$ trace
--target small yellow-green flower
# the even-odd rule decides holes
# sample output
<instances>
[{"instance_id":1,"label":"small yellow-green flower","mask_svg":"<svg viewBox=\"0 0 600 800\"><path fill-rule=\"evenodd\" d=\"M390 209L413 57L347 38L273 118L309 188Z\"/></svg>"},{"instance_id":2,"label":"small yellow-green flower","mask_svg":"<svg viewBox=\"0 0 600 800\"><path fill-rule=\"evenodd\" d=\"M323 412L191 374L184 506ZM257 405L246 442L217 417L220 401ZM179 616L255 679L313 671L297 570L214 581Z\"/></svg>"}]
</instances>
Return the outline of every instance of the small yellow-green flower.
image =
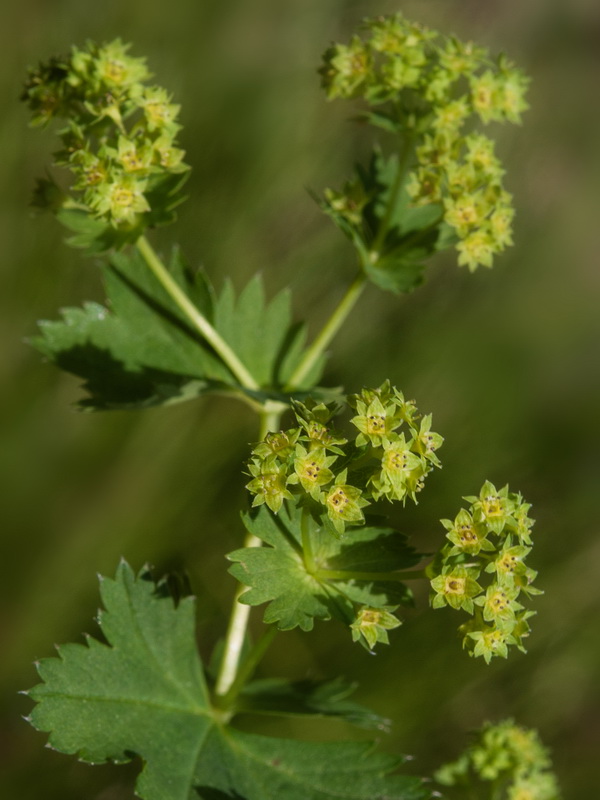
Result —
<instances>
[{"instance_id":1,"label":"small yellow-green flower","mask_svg":"<svg viewBox=\"0 0 600 800\"><path fill-rule=\"evenodd\" d=\"M299 429L292 429L287 431L273 432L268 432L263 440L253 449L253 453L263 459L273 456L284 459L291 455L295 452L295 448L299 433Z\"/></svg>"},{"instance_id":2,"label":"small yellow-green flower","mask_svg":"<svg viewBox=\"0 0 600 800\"><path fill-rule=\"evenodd\" d=\"M361 509L370 504L363 497L360 489L346 483L347 472L345 469L336 479L335 483L328 491L321 494L322 501L326 508L328 517L336 531L340 534L344 532L346 523L355 524L364 524L364 515Z\"/></svg>"},{"instance_id":3,"label":"small yellow-green flower","mask_svg":"<svg viewBox=\"0 0 600 800\"><path fill-rule=\"evenodd\" d=\"M378 497L384 495L390 500L403 500L412 487L411 478L421 466L421 458L410 450L410 444L406 442L403 434L383 444L383 454L381 458L381 472L372 482L376 490L374 494Z\"/></svg>"},{"instance_id":4,"label":"small yellow-green flower","mask_svg":"<svg viewBox=\"0 0 600 800\"><path fill-rule=\"evenodd\" d=\"M496 490L495 486L487 480L481 489L479 497L466 497L465 499L472 503L473 512L480 514L483 521L497 535L501 534L508 525L515 526L515 521L512 515L515 509L514 494L511 498L507 485L500 490Z\"/></svg>"},{"instance_id":5,"label":"small yellow-green flower","mask_svg":"<svg viewBox=\"0 0 600 800\"><path fill-rule=\"evenodd\" d=\"M423 417L420 424L418 433L415 437L413 447L416 452L423 456L426 460L439 467L441 465L436 453L443 443L444 439L441 435L431 430L432 415L430 414Z\"/></svg>"},{"instance_id":6,"label":"small yellow-green flower","mask_svg":"<svg viewBox=\"0 0 600 800\"><path fill-rule=\"evenodd\" d=\"M285 468L269 460L259 463L249 463L249 470L253 478L245 487L255 495L252 505L254 507L266 504L275 514L279 511L285 498L291 500L292 496L286 486L287 476Z\"/></svg>"},{"instance_id":7,"label":"small yellow-green flower","mask_svg":"<svg viewBox=\"0 0 600 800\"><path fill-rule=\"evenodd\" d=\"M336 97L346 98L353 96L368 78L371 65L371 60L369 52L360 38L355 36L349 45L337 44L329 48L324 55L324 63L319 71L322 78L322 84L330 100Z\"/></svg>"},{"instance_id":8,"label":"small yellow-green flower","mask_svg":"<svg viewBox=\"0 0 600 800\"><path fill-rule=\"evenodd\" d=\"M389 644L389 639L387 631L398 627L403 623L391 612L396 609L392 607L386 608L377 608L363 607L359 611L355 620L350 626L352 631L352 638L354 642L364 640L369 650L372 650L377 642Z\"/></svg>"},{"instance_id":9,"label":"small yellow-green flower","mask_svg":"<svg viewBox=\"0 0 600 800\"><path fill-rule=\"evenodd\" d=\"M170 102L171 98L165 90L159 87L153 87L145 90L141 102L141 106L144 112L147 122L149 131L162 130L176 130L178 127L175 122L181 106Z\"/></svg>"},{"instance_id":10,"label":"small yellow-green flower","mask_svg":"<svg viewBox=\"0 0 600 800\"><path fill-rule=\"evenodd\" d=\"M469 613L474 613L474 599L483 589L477 581L479 574L479 569L459 566L449 566L443 568L442 573L431 581L431 586L434 591L431 602L433 608L439 608L448 605L455 609L463 609Z\"/></svg>"},{"instance_id":11,"label":"small yellow-green flower","mask_svg":"<svg viewBox=\"0 0 600 800\"><path fill-rule=\"evenodd\" d=\"M368 405L363 399L356 399L356 405L357 415L350 420L360 432L356 439L357 447L367 443L378 446L387 440L389 434L401 425L402 421L396 417L396 407L393 403L384 405L378 396L374 398Z\"/></svg>"},{"instance_id":12,"label":"small yellow-green flower","mask_svg":"<svg viewBox=\"0 0 600 800\"><path fill-rule=\"evenodd\" d=\"M480 523L475 522L472 516L468 511L461 509L453 522L449 520L440 520L447 530L447 538L452 542L454 546L450 551L450 555L465 553L471 555L476 555L482 551L494 551L494 546L487 539L488 530L486 526Z\"/></svg>"},{"instance_id":13,"label":"small yellow-green flower","mask_svg":"<svg viewBox=\"0 0 600 800\"><path fill-rule=\"evenodd\" d=\"M320 490L334 479L334 474L329 468L335 461L338 456L327 456L323 449L313 449L309 452L301 445L297 445L296 450L296 457L294 461L294 472L288 478L288 485L300 483L303 489L315 499L318 500L320 496Z\"/></svg>"},{"instance_id":14,"label":"small yellow-green flower","mask_svg":"<svg viewBox=\"0 0 600 800\"><path fill-rule=\"evenodd\" d=\"M99 216L105 215L114 221L117 225L135 223L137 215L149 211L150 207L144 195L146 183L131 176L124 175L105 185L100 185L90 204Z\"/></svg>"},{"instance_id":15,"label":"small yellow-green flower","mask_svg":"<svg viewBox=\"0 0 600 800\"><path fill-rule=\"evenodd\" d=\"M521 545L511 546L510 538L505 541L502 548L493 562L486 567L486 572L495 572L500 580L506 581L512 579L516 576L525 574L528 570L523 561L532 549Z\"/></svg>"},{"instance_id":16,"label":"small yellow-green flower","mask_svg":"<svg viewBox=\"0 0 600 800\"><path fill-rule=\"evenodd\" d=\"M477 113L482 121L485 123L502 118L501 101L500 93L502 86L502 82L495 73L490 70L486 70L483 74L475 77L471 77L469 82L471 91L470 97L473 108Z\"/></svg>"},{"instance_id":17,"label":"small yellow-green flower","mask_svg":"<svg viewBox=\"0 0 600 800\"><path fill-rule=\"evenodd\" d=\"M508 658L508 644L512 642L512 638L509 632L500 628L485 626L479 630L471 631L468 635L473 641L473 656L482 656L488 665L495 655L504 658Z\"/></svg>"},{"instance_id":18,"label":"small yellow-green flower","mask_svg":"<svg viewBox=\"0 0 600 800\"><path fill-rule=\"evenodd\" d=\"M513 630L515 618L515 612L524 608L515 600L519 593L518 587L513 584L505 583L492 583L487 590L485 596L478 597L475 601L476 604L482 607L483 617L486 621L495 623L500 628Z\"/></svg>"},{"instance_id":19,"label":"small yellow-green flower","mask_svg":"<svg viewBox=\"0 0 600 800\"><path fill-rule=\"evenodd\" d=\"M93 62L94 73L107 88L122 90L138 83L146 81L151 77L147 68L145 58L128 56L129 44L124 44L118 39L101 47L98 51Z\"/></svg>"},{"instance_id":20,"label":"small yellow-green flower","mask_svg":"<svg viewBox=\"0 0 600 800\"><path fill-rule=\"evenodd\" d=\"M472 273L478 266L492 267L493 257L497 249L494 241L490 234L483 230L476 230L469 234L457 244L457 249L459 253L458 264L461 266L465 264Z\"/></svg>"}]
</instances>

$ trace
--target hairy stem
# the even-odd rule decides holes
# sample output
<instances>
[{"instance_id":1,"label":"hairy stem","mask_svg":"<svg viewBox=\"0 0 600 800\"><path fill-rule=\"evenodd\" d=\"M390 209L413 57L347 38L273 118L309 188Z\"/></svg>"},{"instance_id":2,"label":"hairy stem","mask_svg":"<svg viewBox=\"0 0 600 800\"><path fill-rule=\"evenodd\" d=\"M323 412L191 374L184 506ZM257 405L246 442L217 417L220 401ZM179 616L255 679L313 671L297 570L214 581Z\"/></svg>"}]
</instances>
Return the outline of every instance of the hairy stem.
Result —
<instances>
[{"instance_id":1,"label":"hairy stem","mask_svg":"<svg viewBox=\"0 0 600 800\"><path fill-rule=\"evenodd\" d=\"M173 278L164 265L148 241L145 236L141 236L136 243L137 248L148 266L165 290L208 344L212 347L231 371L241 385L248 389L256 390L260 388L257 382L230 347L206 318L193 303Z\"/></svg>"},{"instance_id":2,"label":"hairy stem","mask_svg":"<svg viewBox=\"0 0 600 800\"><path fill-rule=\"evenodd\" d=\"M215 686L216 696L225 697L232 688L238 674L239 663L248 625L251 606L239 602L240 597L247 588L242 584L238 584L234 598L232 610L226 635L223 654ZM263 439L269 431L277 430L280 424L280 419L284 406L275 403L270 406L266 404L260 416L260 422L259 439ZM243 542L243 547L261 547L262 541L253 534L248 533Z\"/></svg>"},{"instance_id":3,"label":"hairy stem","mask_svg":"<svg viewBox=\"0 0 600 800\"><path fill-rule=\"evenodd\" d=\"M351 284L328 320L307 351L305 355L285 386L285 391L291 392L300 385L337 333L353 308L365 287L366 279L361 270Z\"/></svg>"}]
</instances>

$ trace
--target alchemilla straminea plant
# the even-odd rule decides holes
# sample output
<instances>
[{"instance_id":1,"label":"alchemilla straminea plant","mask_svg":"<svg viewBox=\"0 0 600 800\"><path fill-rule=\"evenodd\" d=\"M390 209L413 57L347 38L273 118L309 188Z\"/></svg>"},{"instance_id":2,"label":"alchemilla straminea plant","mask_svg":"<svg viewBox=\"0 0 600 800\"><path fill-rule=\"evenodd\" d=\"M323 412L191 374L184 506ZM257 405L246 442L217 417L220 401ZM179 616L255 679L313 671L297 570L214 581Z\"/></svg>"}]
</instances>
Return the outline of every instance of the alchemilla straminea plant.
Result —
<instances>
[{"instance_id":1,"label":"alchemilla straminea plant","mask_svg":"<svg viewBox=\"0 0 600 800\"><path fill-rule=\"evenodd\" d=\"M396 16L366 20L355 37L327 48L319 71L327 99L350 103L351 113L377 130L371 156L340 187L323 189L318 204L356 248L357 269L344 296L312 343L292 317L287 291L267 303L261 278L253 278L237 297L229 284L217 294L205 273L191 269L178 248L165 261L146 234L172 221L189 168L177 140L179 107L165 90L153 83L145 62L120 41L77 48L30 71L23 95L37 126L56 124L60 143L51 174L37 185L36 204L51 208L70 233L69 244L102 256L107 301L64 310L60 321L42 323L34 346L59 366L83 378L87 395L81 404L92 409L138 409L198 398L209 392L226 393L249 405L258 415L257 443L249 452L245 470L250 510L243 511L244 545L227 556L239 587L210 671L204 669L195 645L193 597L173 600L166 582L121 562L114 577L102 578L99 624L106 644L88 636L86 643L65 645L38 665L42 682L28 693L36 703L29 719L38 730L49 732L51 747L90 762L144 760L135 791L145 800L186 800L197 797L271 800L422 800L435 796L523 800L558 800L559 792L546 751L535 734L510 721L485 725L461 758L428 780L401 774L402 760L358 741L310 742L267 737L236 728L238 713L330 715L367 728L381 728L379 717L348 698L352 688L339 677L323 682L253 681L255 669L278 631L311 630L316 621L334 621L348 630L348 659L353 647L375 648L401 638L402 609L412 603L413 581L428 581L432 609L448 606L456 615L464 652L486 663L525 647L537 588L530 558L535 538L529 504L519 492L483 479L441 520L439 552L427 557L384 520L388 506L421 500L430 473L439 467L443 439L430 415L382 376L380 386L361 387L359 374L347 393L322 385L326 350L369 282L393 295L413 291L422 281L427 261L439 251L453 249L460 267L489 267L512 241L513 206L493 139L494 123L520 123L528 80L509 59ZM264 633L253 643L246 631L253 607L263 606Z\"/></svg>"}]
</instances>

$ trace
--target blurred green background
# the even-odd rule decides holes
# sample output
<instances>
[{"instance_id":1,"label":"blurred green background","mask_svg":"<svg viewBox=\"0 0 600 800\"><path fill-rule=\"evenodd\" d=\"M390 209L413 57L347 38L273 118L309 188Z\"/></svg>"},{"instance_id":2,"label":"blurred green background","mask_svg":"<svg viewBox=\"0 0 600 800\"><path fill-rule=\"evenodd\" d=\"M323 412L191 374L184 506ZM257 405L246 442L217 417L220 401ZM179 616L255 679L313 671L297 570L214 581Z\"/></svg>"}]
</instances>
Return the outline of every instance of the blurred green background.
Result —
<instances>
[{"instance_id":1,"label":"blurred green background","mask_svg":"<svg viewBox=\"0 0 600 800\"><path fill-rule=\"evenodd\" d=\"M131 797L137 765L91 767L43 748L45 738L23 722L31 703L16 692L37 682L33 660L53 654L52 645L95 630L96 572L113 573L122 554L137 568L148 560L160 570L185 568L199 599L199 647L205 655L222 633L234 586L222 556L242 542L237 510L245 501L240 469L257 425L249 410L217 398L137 413L78 414L72 405L81 395L77 380L45 364L24 342L41 318L56 318L58 307L102 297L96 264L63 244L63 232L50 216L34 217L28 206L34 182L56 144L49 135L27 128L27 113L17 102L25 67L86 39L128 39L183 106L183 143L194 170L178 224L156 237L166 245L177 237L192 263L203 263L218 286L229 273L238 287L261 270L272 293L290 282L297 316L308 316L315 331L354 274L353 253L306 193L342 183L360 146L345 104L326 104L315 72L322 50L364 16L397 10L446 32L506 51L532 75L531 106L523 127L497 130L517 210L516 245L489 270L469 275L445 255L429 266L426 285L410 297L398 298L371 289L335 344L326 379L354 390L389 378L434 415L435 428L444 434L443 470L432 475L418 507L408 507L396 520L424 548L437 546L444 534L437 520L457 512L462 494L476 493L485 478L521 491L534 505L536 544L533 558L545 595L538 600L529 652L488 666L461 653L455 631L459 614L428 611L425 592L389 647L370 658L338 625L320 626L310 635L282 634L264 662L264 674L325 677L341 674L362 684L357 698L394 719L393 733L381 740L386 749L414 754L411 770L421 773L456 755L471 728L508 715L537 728L552 750L567 799L590 798L596 792L600 730L600 541L599 532L600 278L600 7L596 0L253 0L135 0L98 2L25 0L5 6L1 29L0 234L2 245L0 340L1 410L1 650L0 795L8 800L124 800ZM318 737L363 735L337 725L262 724L262 731Z\"/></svg>"}]
</instances>

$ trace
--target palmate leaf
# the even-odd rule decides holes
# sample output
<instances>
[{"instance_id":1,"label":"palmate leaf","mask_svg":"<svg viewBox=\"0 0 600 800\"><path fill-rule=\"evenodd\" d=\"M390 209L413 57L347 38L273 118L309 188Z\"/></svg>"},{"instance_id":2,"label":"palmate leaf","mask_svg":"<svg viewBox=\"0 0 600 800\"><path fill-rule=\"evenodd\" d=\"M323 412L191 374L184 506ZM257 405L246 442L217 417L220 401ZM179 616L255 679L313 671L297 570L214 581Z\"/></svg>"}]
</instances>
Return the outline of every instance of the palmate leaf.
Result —
<instances>
[{"instance_id":1,"label":"palmate leaf","mask_svg":"<svg viewBox=\"0 0 600 800\"><path fill-rule=\"evenodd\" d=\"M302 551L301 519L302 509L286 503L276 517L264 504L255 515L243 515L246 528L269 546L257 548L243 548L230 553L227 558L234 562L229 572L250 588L240 598L240 602L256 605L268 602L264 617L264 622L277 624L280 631L299 627L305 631L313 629L314 620L335 618L349 624L355 618L354 605L367 605L378 608L411 603L412 595L404 583L381 580L347 580L326 578L323 570L348 571L388 572L413 566L422 558L408 545L405 536L390 528L374 526L348 530L344 537L336 538L325 527L320 528L311 519L313 556L320 570L318 577L307 570Z\"/></svg>"},{"instance_id":2,"label":"palmate leaf","mask_svg":"<svg viewBox=\"0 0 600 800\"><path fill-rule=\"evenodd\" d=\"M193 328L136 251L114 254L103 271L108 304L87 303L81 308L68 308L62 312L62 320L40 322L41 335L32 339L31 343L58 366L83 378L88 395L80 404L88 409L131 408L168 404L188 399L210 391L244 392L231 371ZM217 297L202 271L192 272L175 249L169 267L172 275L191 300L234 350L261 387L261 391L249 393L255 398L282 397L279 387L287 381L303 354L304 328L292 323L290 294L284 291L267 304L260 276L253 278L237 299L229 283ZM322 359L306 378L302 388L312 386L319 376L323 365Z\"/></svg>"},{"instance_id":3,"label":"palmate leaf","mask_svg":"<svg viewBox=\"0 0 600 800\"><path fill-rule=\"evenodd\" d=\"M105 609L98 619L107 644L88 637L86 645L72 644L59 647L57 657L42 660L37 667L43 682L28 693L37 703L29 719L36 728L50 733L49 744L60 752L78 755L82 760L95 763L108 761L125 762L138 755L145 763L136 785L136 793L145 800L182 800L226 798L241 800L400 800L425 800L429 795L420 780L393 774L402 759L373 751L369 743L345 742L309 743L252 735L224 725L212 708L196 648L194 630L194 600L187 596L176 607L163 582L155 585L146 569L136 576L123 561L114 579L101 580L101 593Z\"/></svg>"}]
</instances>

